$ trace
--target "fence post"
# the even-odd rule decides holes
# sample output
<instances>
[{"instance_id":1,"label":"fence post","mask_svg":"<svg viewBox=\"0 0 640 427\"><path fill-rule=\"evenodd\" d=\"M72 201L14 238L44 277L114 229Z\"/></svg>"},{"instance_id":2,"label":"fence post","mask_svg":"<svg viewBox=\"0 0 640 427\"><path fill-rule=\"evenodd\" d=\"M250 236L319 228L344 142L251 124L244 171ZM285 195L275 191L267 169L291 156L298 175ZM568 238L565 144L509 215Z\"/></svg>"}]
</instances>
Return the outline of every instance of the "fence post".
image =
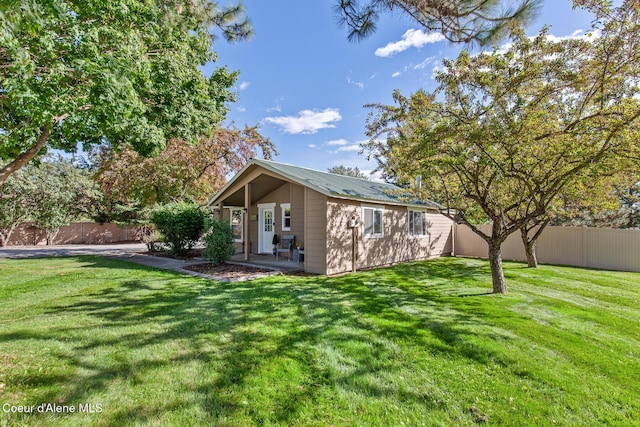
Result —
<instances>
[{"instance_id":1,"label":"fence post","mask_svg":"<svg viewBox=\"0 0 640 427\"><path fill-rule=\"evenodd\" d=\"M583 225L582 230L582 266L584 267L588 267L588 258L587 237L587 227Z\"/></svg>"},{"instance_id":2,"label":"fence post","mask_svg":"<svg viewBox=\"0 0 640 427\"><path fill-rule=\"evenodd\" d=\"M452 243L451 256L454 257L456 256L455 246L455 241L457 234L457 232L456 234L458 224L455 222L453 222L452 229Z\"/></svg>"}]
</instances>

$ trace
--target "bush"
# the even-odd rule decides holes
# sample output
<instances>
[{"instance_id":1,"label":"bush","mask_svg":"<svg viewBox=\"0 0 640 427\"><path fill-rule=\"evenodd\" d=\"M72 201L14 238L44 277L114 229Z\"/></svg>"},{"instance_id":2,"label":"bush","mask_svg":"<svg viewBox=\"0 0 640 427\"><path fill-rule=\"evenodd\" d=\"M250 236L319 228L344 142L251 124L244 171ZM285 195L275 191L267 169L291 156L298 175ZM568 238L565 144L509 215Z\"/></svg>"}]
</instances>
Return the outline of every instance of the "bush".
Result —
<instances>
[{"instance_id":1,"label":"bush","mask_svg":"<svg viewBox=\"0 0 640 427\"><path fill-rule=\"evenodd\" d=\"M182 202L175 203L171 203L155 209L152 213L152 220L170 248L170 252L177 255L182 255L192 248L202 235L205 229L205 222L208 215L199 205Z\"/></svg>"},{"instance_id":2,"label":"bush","mask_svg":"<svg viewBox=\"0 0 640 427\"><path fill-rule=\"evenodd\" d=\"M233 243L233 236L231 227L225 220L211 220L208 222L209 230L203 239L204 244L203 257L206 259L211 261L216 264L221 264L228 260L233 255L235 251Z\"/></svg>"}]
</instances>

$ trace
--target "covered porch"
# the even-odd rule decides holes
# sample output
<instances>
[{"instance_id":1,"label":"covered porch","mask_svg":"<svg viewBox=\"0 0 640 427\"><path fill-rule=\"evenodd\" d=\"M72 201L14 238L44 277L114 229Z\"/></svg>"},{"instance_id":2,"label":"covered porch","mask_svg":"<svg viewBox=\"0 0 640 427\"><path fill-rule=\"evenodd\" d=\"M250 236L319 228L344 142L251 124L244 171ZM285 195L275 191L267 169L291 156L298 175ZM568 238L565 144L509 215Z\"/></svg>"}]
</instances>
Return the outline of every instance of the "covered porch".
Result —
<instances>
[{"instance_id":1,"label":"covered porch","mask_svg":"<svg viewBox=\"0 0 640 427\"><path fill-rule=\"evenodd\" d=\"M290 261L283 257L276 261L275 257L271 255L261 254L252 254L249 260L245 260L243 253L233 255L227 263L234 264L244 265L262 268L271 269L275 271L292 272L299 272L304 271L304 263L300 262Z\"/></svg>"},{"instance_id":2,"label":"covered porch","mask_svg":"<svg viewBox=\"0 0 640 427\"><path fill-rule=\"evenodd\" d=\"M304 188L279 174L254 165L249 167L232 181L210 201L210 206L217 214L218 218L227 220L232 227L236 252L231 261L256 262L266 267L304 270L305 262L299 254L303 253L305 228L304 209ZM283 236L294 236L294 244L289 254L281 253L278 262L273 255L273 238L277 235L280 242L284 241ZM287 262L287 257L293 261ZM303 261L299 263L292 260Z\"/></svg>"}]
</instances>

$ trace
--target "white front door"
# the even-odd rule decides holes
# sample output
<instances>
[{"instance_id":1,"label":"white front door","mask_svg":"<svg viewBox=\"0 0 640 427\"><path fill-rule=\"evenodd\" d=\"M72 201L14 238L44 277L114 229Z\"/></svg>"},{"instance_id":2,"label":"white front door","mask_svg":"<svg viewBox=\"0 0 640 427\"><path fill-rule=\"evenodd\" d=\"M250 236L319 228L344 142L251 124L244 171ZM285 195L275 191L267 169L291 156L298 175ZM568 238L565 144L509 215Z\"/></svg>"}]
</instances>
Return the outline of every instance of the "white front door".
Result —
<instances>
[{"instance_id":1,"label":"white front door","mask_svg":"<svg viewBox=\"0 0 640 427\"><path fill-rule=\"evenodd\" d=\"M272 253L273 246L272 241L274 233L274 221L275 203L271 204L262 204L258 205L259 213L259 253Z\"/></svg>"}]
</instances>

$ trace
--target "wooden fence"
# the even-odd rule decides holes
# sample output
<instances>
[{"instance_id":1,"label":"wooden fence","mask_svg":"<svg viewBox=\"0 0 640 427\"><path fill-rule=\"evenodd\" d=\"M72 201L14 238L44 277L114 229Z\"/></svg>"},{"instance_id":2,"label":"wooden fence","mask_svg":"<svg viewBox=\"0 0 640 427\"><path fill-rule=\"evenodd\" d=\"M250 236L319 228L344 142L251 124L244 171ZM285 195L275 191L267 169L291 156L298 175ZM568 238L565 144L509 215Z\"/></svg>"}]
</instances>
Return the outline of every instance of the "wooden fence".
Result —
<instances>
[{"instance_id":1,"label":"wooden fence","mask_svg":"<svg viewBox=\"0 0 640 427\"><path fill-rule=\"evenodd\" d=\"M631 271L640 272L640 230L634 229L616 229L577 227L547 227L538 240L536 247L536 251L539 262L543 263L575 266L624 271ZM454 250L456 255L488 258L488 244L468 227L463 225L455 225L455 245ZM508 260L527 261L519 231L509 236L502 246L503 259ZM489 235L491 231L491 225L484 225L479 228Z\"/></svg>"},{"instance_id":2,"label":"wooden fence","mask_svg":"<svg viewBox=\"0 0 640 427\"><path fill-rule=\"evenodd\" d=\"M95 223L79 222L70 224L61 228L51 243L55 245L74 244L104 244L122 242L141 241L143 236L142 228L138 227L124 227L116 224L108 223L103 224ZM46 245L46 235L44 231L36 228L30 223L23 223L12 234L7 246Z\"/></svg>"}]
</instances>

